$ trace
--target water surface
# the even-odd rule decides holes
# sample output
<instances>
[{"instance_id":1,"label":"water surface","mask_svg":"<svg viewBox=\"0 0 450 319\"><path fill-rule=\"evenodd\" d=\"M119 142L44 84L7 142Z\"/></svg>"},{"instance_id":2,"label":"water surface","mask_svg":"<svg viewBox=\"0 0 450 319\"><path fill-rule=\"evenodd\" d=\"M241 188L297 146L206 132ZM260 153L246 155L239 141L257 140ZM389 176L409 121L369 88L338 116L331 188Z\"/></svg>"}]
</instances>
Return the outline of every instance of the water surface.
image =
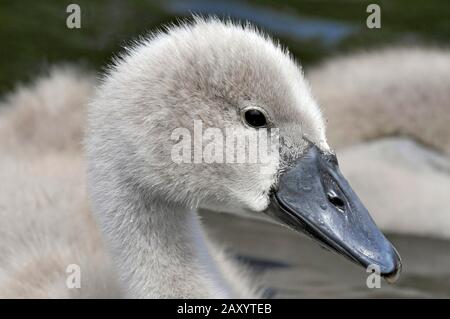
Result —
<instances>
[{"instance_id":1,"label":"water surface","mask_svg":"<svg viewBox=\"0 0 450 319\"><path fill-rule=\"evenodd\" d=\"M259 276L268 296L276 298L439 298L450 298L450 241L398 235L387 235L401 254L403 265L403 271L400 280L393 285L381 280L381 288L368 289L366 285L367 274L363 268L352 263L340 256L320 248L317 244L306 237L280 227L262 222L250 220L224 214L211 213L203 218L211 234L237 252L239 260L249 265Z\"/></svg>"}]
</instances>

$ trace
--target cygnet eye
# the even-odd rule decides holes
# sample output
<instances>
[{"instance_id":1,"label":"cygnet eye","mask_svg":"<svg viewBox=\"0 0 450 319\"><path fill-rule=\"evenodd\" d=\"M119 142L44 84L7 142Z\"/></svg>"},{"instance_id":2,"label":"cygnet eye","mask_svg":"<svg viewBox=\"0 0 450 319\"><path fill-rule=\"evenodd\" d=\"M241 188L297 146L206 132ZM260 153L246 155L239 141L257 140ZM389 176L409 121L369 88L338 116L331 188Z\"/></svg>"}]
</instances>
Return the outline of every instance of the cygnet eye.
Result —
<instances>
[{"instance_id":1,"label":"cygnet eye","mask_svg":"<svg viewBox=\"0 0 450 319\"><path fill-rule=\"evenodd\" d=\"M266 127L268 125L268 121L266 116L262 110L255 108L248 108L243 111L243 119L248 126L256 128Z\"/></svg>"}]
</instances>

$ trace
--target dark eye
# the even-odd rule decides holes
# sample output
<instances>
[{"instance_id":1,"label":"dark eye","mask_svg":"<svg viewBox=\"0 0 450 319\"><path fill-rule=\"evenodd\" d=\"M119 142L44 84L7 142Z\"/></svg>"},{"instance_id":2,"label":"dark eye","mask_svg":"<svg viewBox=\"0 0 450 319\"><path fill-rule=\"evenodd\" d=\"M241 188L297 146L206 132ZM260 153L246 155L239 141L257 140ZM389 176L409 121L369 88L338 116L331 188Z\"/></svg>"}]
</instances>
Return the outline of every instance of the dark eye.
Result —
<instances>
[{"instance_id":1,"label":"dark eye","mask_svg":"<svg viewBox=\"0 0 450 319\"><path fill-rule=\"evenodd\" d=\"M263 112L257 109L249 109L244 112L244 118L246 123L250 126L256 128L264 127L267 126L267 121L266 117Z\"/></svg>"}]
</instances>

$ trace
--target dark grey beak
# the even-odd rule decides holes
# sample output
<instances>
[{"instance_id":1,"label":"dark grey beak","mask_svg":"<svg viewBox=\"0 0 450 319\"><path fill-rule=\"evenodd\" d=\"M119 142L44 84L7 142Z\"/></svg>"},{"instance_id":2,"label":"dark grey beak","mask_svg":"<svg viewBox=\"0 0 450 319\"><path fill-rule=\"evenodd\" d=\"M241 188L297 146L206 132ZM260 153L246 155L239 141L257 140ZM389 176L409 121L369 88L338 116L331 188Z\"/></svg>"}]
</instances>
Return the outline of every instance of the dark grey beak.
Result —
<instances>
[{"instance_id":1,"label":"dark grey beak","mask_svg":"<svg viewBox=\"0 0 450 319\"><path fill-rule=\"evenodd\" d=\"M395 249L378 228L368 212L339 170L338 163L335 155L322 152L317 146L311 144L302 158L296 162L294 166L281 175L278 187L272 195L273 208L267 211L271 216L294 230L303 232L319 242L323 246L344 256L366 268L370 265L378 266L381 274L390 282L396 281L401 271L401 262L400 257Z\"/></svg>"}]
</instances>

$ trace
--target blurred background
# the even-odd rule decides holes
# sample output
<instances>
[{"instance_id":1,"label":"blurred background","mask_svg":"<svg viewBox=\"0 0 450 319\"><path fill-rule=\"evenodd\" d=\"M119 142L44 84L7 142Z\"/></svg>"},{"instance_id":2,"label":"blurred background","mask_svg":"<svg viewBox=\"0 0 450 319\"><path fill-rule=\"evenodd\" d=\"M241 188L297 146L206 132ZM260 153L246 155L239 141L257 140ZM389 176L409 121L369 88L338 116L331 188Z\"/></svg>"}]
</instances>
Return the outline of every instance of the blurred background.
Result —
<instances>
[{"instance_id":1,"label":"blurred background","mask_svg":"<svg viewBox=\"0 0 450 319\"><path fill-rule=\"evenodd\" d=\"M5 101L0 108L13 104L15 90L20 86L31 86L36 78L56 65L70 64L91 72L101 72L115 55L139 36L168 24L191 18L191 14L214 15L238 21L249 21L266 31L288 48L303 66L327 118L331 144L337 148L343 171L374 215L376 222L385 230L403 257L404 271L401 281L395 285L382 284L380 289L367 289L365 271L322 249L307 239L280 228L260 222L203 213L210 232L238 252L237 259L248 264L262 279L268 297L450 297L450 206L447 202L450 191L450 58L448 51L450 40L450 2L446 0L422 1L417 0L373 1L343 0L275 1L269 0L237 1L171 0L162 2L147 0L76 1L81 9L81 29L66 28L66 6L75 1L49 0L44 1L2 0L0 6L0 100ZM375 2L381 7L381 29L370 29L366 26L367 6Z\"/></svg>"},{"instance_id":2,"label":"blurred background","mask_svg":"<svg viewBox=\"0 0 450 319\"><path fill-rule=\"evenodd\" d=\"M443 0L424 1L414 0L376 1L382 9L382 29L370 29L366 28L366 8L372 1L347 0L273 1L269 0L239 1L172 0L166 1L137 0L123 1L67 1L49 0L43 1L3 0L0 5L0 29L1 51L0 70L0 92L5 92L13 87L17 81L27 81L50 65L63 62L82 63L98 70L110 61L112 55L119 52L122 47L145 32L189 16L193 13L231 18L235 20L248 20L267 31L289 48L304 66L309 66L331 56L362 48L366 49L394 44L418 44L441 45L450 43L450 2ZM69 29L65 27L67 18L66 7L71 3L79 4L82 12L81 29Z\"/></svg>"}]
</instances>

